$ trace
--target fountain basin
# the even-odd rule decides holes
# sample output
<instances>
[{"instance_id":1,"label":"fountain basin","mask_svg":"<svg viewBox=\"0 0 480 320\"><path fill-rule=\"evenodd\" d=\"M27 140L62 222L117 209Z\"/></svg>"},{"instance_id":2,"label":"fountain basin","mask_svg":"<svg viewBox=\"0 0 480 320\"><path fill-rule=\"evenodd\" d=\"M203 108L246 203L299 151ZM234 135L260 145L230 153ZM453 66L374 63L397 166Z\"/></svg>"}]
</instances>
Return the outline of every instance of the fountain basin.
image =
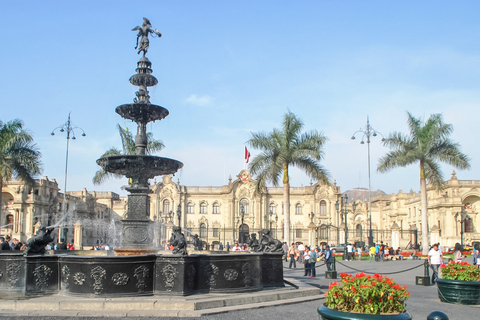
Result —
<instances>
[{"instance_id":1,"label":"fountain basin","mask_svg":"<svg viewBox=\"0 0 480 320\"><path fill-rule=\"evenodd\" d=\"M234 253L224 254L197 254L185 256L173 255L150 254L131 256L94 256L63 254L23 256L22 252L0 253L0 298L15 298L60 293L74 296L107 298L161 295L186 295L211 292L228 293L262 290L267 287L283 287L283 275L282 254L257 253L239 254Z\"/></svg>"}]
</instances>

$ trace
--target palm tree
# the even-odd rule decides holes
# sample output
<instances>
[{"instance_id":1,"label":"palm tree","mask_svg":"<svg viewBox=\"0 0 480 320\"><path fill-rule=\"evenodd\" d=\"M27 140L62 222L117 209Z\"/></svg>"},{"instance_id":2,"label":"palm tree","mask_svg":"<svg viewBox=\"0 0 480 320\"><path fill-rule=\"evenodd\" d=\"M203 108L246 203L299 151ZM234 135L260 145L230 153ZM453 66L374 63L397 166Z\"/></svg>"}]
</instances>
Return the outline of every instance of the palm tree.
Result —
<instances>
[{"instance_id":1,"label":"palm tree","mask_svg":"<svg viewBox=\"0 0 480 320\"><path fill-rule=\"evenodd\" d=\"M328 172L320 165L319 161L324 158L323 146L328 139L321 133L314 130L302 133L303 123L296 115L289 111L284 116L281 130L275 129L269 133L262 132L258 133L251 133L251 137L248 144L254 148L263 151L253 158L249 167L250 172L256 176L257 184L257 191L259 191L265 186L267 181L272 182L275 186L279 186L280 178L282 175L284 202L284 241L290 244L290 201L289 166L295 166L301 169L309 176L319 181L328 183Z\"/></svg>"},{"instance_id":2,"label":"palm tree","mask_svg":"<svg viewBox=\"0 0 480 320\"><path fill-rule=\"evenodd\" d=\"M444 182L438 162L443 162L460 169L466 169L470 167L469 161L468 157L459 150L460 145L449 139L449 135L453 132L453 125L444 123L441 114L432 114L425 124L422 120L414 117L411 113L407 112L408 115L407 120L410 131L409 135L405 135L397 132L391 133L388 138L384 141L384 145L394 149L380 159L377 171L384 172L396 167L404 167L417 162L420 166L420 187L422 219L422 237L423 253L428 254L427 186L427 180L435 189L440 190Z\"/></svg>"},{"instance_id":3,"label":"palm tree","mask_svg":"<svg viewBox=\"0 0 480 320\"><path fill-rule=\"evenodd\" d=\"M25 182L28 187L33 187L35 184L34 176L40 174L42 170L40 161L41 155L31 135L23 129L23 122L18 119L4 123L0 120L0 225L1 223L1 216L2 204L1 192L3 187L3 183L9 180L14 176L19 178Z\"/></svg>"},{"instance_id":4,"label":"palm tree","mask_svg":"<svg viewBox=\"0 0 480 320\"><path fill-rule=\"evenodd\" d=\"M136 153L135 140L131 131L126 127L124 128L117 124L122 143L122 151L114 147L106 151L101 157L102 158L111 156L126 155L135 155ZM146 149L146 153L151 154L164 148L164 145L162 141L153 139L152 133L147 133L147 137L148 141ZM101 168L95 174L92 180L95 185L103 183L107 178L112 176L117 177L123 177L120 175L108 172Z\"/></svg>"}]
</instances>

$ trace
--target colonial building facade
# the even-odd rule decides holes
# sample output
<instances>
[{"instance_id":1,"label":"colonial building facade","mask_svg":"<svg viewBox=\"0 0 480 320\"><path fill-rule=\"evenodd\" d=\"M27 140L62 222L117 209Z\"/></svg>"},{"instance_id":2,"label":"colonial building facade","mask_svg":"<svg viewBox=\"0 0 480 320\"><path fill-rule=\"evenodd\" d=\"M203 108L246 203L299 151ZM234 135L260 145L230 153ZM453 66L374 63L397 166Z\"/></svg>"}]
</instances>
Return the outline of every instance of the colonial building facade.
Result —
<instances>
[{"instance_id":1,"label":"colonial building facade","mask_svg":"<svg viewBox=\"0 0 480 320\"><path fill-rule=\"evenodd\" d=\"M160 246L170 239L171 226L180 224L188 237L196 233L206 243L244 242L262 229L268 229L280 240L284 240L284 208L282 187L268 187L260 192L256 192L256 184L247 170L242 170L234 180L230 178L228 184L216 187L187 186L173 182L170 176L164 176L161 182L151 185L150 206L154 244ZM371 233L374 241L382 241L394 247L409 248L417 244L421 238L421 215L420 194L415 192L387 194L377 191L371 194L370 209L368 203L368 189L354 189L342 192L336 184L312 183L308 186L290 187L290 240L312 245L346 243L368 243L368 237ZM451 248L456 242L471 243L480 240L480 221L477 208L480 203L480 180L458 180L454 172L441 192L429 187L427 192L429 233L430 244L438 242ZM55 180L49 181L46 177L39 180L36 188L30 192L18 181L12 181L3 186L2 198L1 235L9 234L24 241L33 234L35 224L51 225L61 220L62 212L60 205L63 201L63 194L58 193L58 185ZM120 229L114 227L126 212L127 199L111 192L89 192L85 190L67 193L68 205L72 206L73 213L65 225L81 224L84 246L107 241ZM74 236L74 228L68 228L68 240Z\"/></svg>"},{"instance_id":2,"label":"colonial building facade","mask_svg":"<svg viewBox=\"0 0 480 320\"><path fill-rule=\"evenodd\" d=\"M108 237L108 229L112 219L119 219L112 208L120 202L119 195L111 192L89 192L85 189L75 192L67 192L65 198L66 204L64 209L64 194L59 192L58 182L54 179L50 181L47 176L37 180L35 187L29 188L20 180L9 181L3 185L0 219L0 236L10 235L12 239L16 238L25 243L27 239L33 236L39 227L46 226L58 225L55 240L59 241L62 237L68 242L75 243L76 249L94 245L98 242L105 242Z\"/></svg>"}]
</instances>

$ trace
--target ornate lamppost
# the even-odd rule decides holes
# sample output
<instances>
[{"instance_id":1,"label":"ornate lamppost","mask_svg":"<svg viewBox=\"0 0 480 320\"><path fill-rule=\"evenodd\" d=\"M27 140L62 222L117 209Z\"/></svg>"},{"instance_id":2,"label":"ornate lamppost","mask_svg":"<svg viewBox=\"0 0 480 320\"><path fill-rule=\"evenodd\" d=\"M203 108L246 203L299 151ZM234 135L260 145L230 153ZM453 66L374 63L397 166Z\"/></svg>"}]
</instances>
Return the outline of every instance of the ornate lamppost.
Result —
<instances>
[{"instance_id":1,"label":"ornate lamppost","mask_svg":"<svg viewBox=\"0 0 480 320\"><path fill-rule=\"evenodd\" d=\"M240 205L241 223L241 231L240 238L239 240L242 245L244 242L244 220L245 210L244 205L242 202Z\"/></svg>"},{"instance_id":2,"label":"ornate lamppost","mask_svg":"<svg viewBox=\"0 0 480 320\"><path fill-rule=\"evenodd\" d=\"M316 243L317 247L318 245L318 239L316 230L317 228L314 222L314 220L315 214L312 212L308 214L308 218L309 217L311 221L308 226L308 229L310 229L313 235L314 233L316 240L315 242L312 237L312 239L309 239L309 243L317 242Z\"/></svg>"},{"instance_id":3,"label":"ornate lamppost","mask_svg":"<svg viewBox=\"0 0 480 320\"><path fill-rule=\"evenodd\" d=\"M275 232L275 236L276 240L278 238L277 235L278 221L278 216L279 215L275 214L275 223L276 221L275 227L276 225Z\"/></svg>"},{"instance_id":4,"label":"ornate lamppost","mask_svg":"<svg viewBox=\"0 0 480 320\"><path fill-rule=\"evenodd\" d=\"M464 224L466 220L466 217L465 206L462 206L461 212L459 214L458 211L455 215L455 220L461 223L461 230L460 232L461 238L461 245L463 249L463 242L464 228Z\"/></svg>"},{"instance_id":5,"label":"ornate lamppost","mask_svg":"<svg viewBox=\"0 0 480 320\"><path fill-rule=\"evenodd\" d=\"M55 128L51 133L52 136L54 136L57 129L61 132L66 132L67 134L66 154L65 167L65 171L63 203L63 215L62 220L66 218L67 211L66 208L66 199L67 185L68 167L69 147L69 143L70 139L76 140L75 129L82 131L81 137L85 137L86 136L85 132L80 127L74 126L71 120L71 111L68 116L67 122L62 125ZM68 230L64 227L59 238L63 238L67 240L66 238Z\"/></svg>"},{"instance_id":6,"label":"ornate lamppost","mask_svg":"<svg viewBox=\"0 0 480 320\"><path fill-rule=\"evenodd\" d=\"M177 214L179 227L181 227L181 205L179 204L177 208L177 212L176 212Z\"/></svg>"},{"instance_id":7,"label":"ornate lamppost","mask_svg":"<svg viewBox=\"0 0 480 320\"><path fill-rule=\"evenodd\" d=\"M369 222L369 234L368 239L369 243L369 247L373 246L373 234L372 225L371 202L371 178L370 155L370 138L375 137L380 134L382 137L381 141L385 141L385 140L382 134L375 130L371 127L369 122L369 118L367 115L367 123L366 127L359 130L354 133L350 139L355 140L355 135L358 133L362 134L361 144L365 144L364 138L366 138L368 154L368 200Z\"/></svg>"},{"instance_id":8,"label":"ornate lamppost","mask_svg":"<svg viewBox=\"0 0 480 320\"><path fill-rule=\"evenodd\" d=\"M270 220L269 218L270 223L269 221L270 226L269 227L270 233L272 233L272 227L273 215L274 213L272 209L270 209Z\"/></svg>"}]
</instances>

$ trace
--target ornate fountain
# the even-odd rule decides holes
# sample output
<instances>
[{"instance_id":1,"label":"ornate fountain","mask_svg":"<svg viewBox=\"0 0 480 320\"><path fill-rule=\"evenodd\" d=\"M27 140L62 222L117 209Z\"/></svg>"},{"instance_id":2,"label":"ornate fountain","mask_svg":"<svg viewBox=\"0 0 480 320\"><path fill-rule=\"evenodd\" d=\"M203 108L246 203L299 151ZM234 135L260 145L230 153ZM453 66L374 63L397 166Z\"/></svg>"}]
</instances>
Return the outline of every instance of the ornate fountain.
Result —
<instances>
[{"instance_id":1,"label":"ornate fountain","mask_svg":"<svg viewBox=\"0 0 480 320\"><path fill-rule=\"evenodd\" d=\"M150 198L149 193L151 192L148 181L156 176L176 173L184 164L172 159L154 156L146 155L146 149L148 142L146 131L146 125L150 122L164 119L169 113L167 109L151 103L148 88L157 85L158 81L152 74L152 64L146 56L149 46L149 35L161 37L160 31L153 30L149 20L144 17L142 27L138 26L132 30L138 31L136 49L139 48L138 53L144 52L137 64L136 73L129 80L132 85L139 87L134 103L124 104L117 107L116 112L123 118L137 122L137 134L135 139L136 155L128 155L112 156L98 159L97 162L105 171L126 176L132 183L126 188L128 192L128 207L126 215L122 222L123 235L122 244L123 249L137 248L142 249L152 249L151 228L152 222L149 218Z\"/></svg>"},{"instance_id":2,"label":"ornate fountain","mask_svg":"<svg viewBox=\"0 0 480 320\"><path fill-rule=\"evenodd\" d=\"M10 298L60 293L77 296L106 297L115 297L159 295L185 295L206 292L226 292L257 291L267 287L284 287L281 242L271 237L268 230L264 230L261 239L252 245L256 252L236 254L199 254L187 255L186 242L180 227L174 227L171 242L174 246L173 254L154 254L150 228L153 222L149 219L150 191L148 180L157 176L175 173L184 165L179 161L161 157L146 155L147 140L146 125L150 122L164 119L169 113L167 109L151 103L148 88L156 85L158 81L152 74L151 63L146 56L149 45L148 35L161 37L160 32L151 29L150 21L144 17L142 27L136 27L138 53L144 52L137 64L136 73L130 79L130 83L138 87L134 103L119 105L115 111L122 117L136 122L138 127L135 141L136 155L112 156L98 159L97 163L107 172L125 175L130 180L127 212L122 222L122 246L117 251L117 256L93 255L83 251L55 254L44 254L44 244L52 241L49 237L52 229L45 228L30 241L29 249L30 254L24 256L21 252L0 252L0 298Z\"/></svg>"}]
</instances>

